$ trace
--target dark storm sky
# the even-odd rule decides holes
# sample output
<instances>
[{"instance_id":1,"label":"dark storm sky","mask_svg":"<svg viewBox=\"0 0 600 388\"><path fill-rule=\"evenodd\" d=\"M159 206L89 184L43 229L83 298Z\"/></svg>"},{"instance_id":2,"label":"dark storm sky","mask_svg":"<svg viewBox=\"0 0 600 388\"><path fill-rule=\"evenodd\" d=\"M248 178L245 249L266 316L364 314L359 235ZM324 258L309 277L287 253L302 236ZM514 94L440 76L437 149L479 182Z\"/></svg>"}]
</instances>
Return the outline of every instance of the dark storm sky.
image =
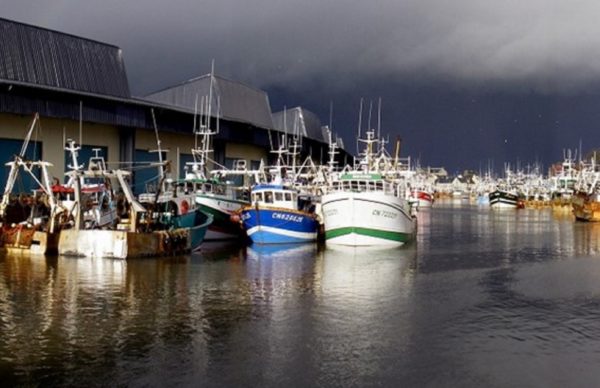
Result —
<instances>
[{"instance_id":1,"label":"dark storm sky","mask_svg":"<svg viewBox=\"0 0 600 388\"><path fill-rule=\"evenodd\" d=\"M466 168L480 169L492 162L498 170L506 162L526 164L537 161L546 164L562 158L563 148L576 148L582 142L584 152L600 146L600 23L600 1L526 0L493 2L476 0L431 1L427 0L391 1L317 0L202 0L79 1L1 0L0 16L118 45L124 52L131 89L138 96L208 72L212 57L216 62L217 73L268 91L273 110L302 105L318 114L325 125L329 120L330 100L334 106L334 130L344 137L347 148L353 151L360 98L383 100L382 132L403 139L403 153L420 158L422 165L446 166L451 172Z\"/></svg>"}]
</instances>

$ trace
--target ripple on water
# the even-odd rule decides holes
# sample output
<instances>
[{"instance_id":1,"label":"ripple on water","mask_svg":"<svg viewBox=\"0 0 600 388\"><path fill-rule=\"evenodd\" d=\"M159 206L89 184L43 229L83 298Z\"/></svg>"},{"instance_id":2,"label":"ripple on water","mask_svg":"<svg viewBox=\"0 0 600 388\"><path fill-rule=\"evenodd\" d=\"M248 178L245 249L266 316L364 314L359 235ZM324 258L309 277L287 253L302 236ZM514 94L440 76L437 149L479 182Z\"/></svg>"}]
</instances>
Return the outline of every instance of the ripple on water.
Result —
<instances>
[{"instance_id":1,"label":"ripple on water","mask_svg":"<svg viewBox=\"0 0 600 388\"><path fill-rule=\"evenodd\" d=\"M274 386L395 386L400 382L408 386L592 386L598 379L597 365L600 360L600 291L599 228L553 217L550 212L519 212L491 213L483 207L438 207L421 214L417 242L396 250L320 249L315 246L255 247L207 246L204 252L181 258L124 261L0 256L0 379L10 385L96 385L108 382L137 385Z\"/></svg>"}]
</instances>

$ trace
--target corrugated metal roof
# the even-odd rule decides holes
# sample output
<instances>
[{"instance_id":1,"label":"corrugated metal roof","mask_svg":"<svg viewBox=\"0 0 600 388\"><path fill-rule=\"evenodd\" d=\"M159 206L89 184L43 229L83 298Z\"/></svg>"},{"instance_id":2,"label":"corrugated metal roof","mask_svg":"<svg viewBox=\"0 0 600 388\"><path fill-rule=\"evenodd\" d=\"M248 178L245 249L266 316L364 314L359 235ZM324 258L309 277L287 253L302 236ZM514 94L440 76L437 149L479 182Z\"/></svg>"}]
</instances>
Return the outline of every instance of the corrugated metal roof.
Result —
<instances>
[{"instance_id":1,"label":"corrugated metal roof","mask_svg":"<svg viewBox=\"0 0 600 388\"><path fill-rule=\"evenodd\" d=\"M268 97L264 91L252 88L242 83L226 79L218 76L214 76L212 106L213 117L217 112L217 107L220 103L220 111L219 116L226 119L240 121L264 128L273 128L271 113ZM211 81L210 75L205 75L145 96L146 99L174 106L186 108L193 112L198 100L198 107L202 98L206 98L209 94Z\"/></svg>"},{"instance_id":2,"label":"corrugated metal roof","mask_svg":"<svg viewBox=\"0 0 600 388\"><path fill-rule=\"evenodd\" d=\"M13 21L0 18L0 79L98 94L116 96L126 98L131 96L121 49L114 46L75 36Z\"/></svg>"},{"instance_id":3,"label":"corrugated metal roof","mask_svg":"<svg viewBox=\"0 0 600 388\"><path fill-rule=\"evenodd\" d=\"M279 131L285 132L289 134L299 134L304 137L320 141L321 142L328 142L328 137L325 137L322 128L320 119L313 113L301 107L297 107L283 111L274 113L273 114L273 120L274 128ZM285 118L285 126L284 123L284 116Z\"/></svg>"}]
</instances>

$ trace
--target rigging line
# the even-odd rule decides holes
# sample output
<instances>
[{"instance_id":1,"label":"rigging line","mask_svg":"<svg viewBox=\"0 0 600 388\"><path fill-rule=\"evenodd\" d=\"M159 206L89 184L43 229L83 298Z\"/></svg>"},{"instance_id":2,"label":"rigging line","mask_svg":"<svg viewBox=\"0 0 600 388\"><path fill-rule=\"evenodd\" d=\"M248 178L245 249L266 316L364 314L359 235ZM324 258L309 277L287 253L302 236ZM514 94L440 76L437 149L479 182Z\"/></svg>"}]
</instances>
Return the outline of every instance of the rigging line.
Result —
<instances>
[{"instance_id":1,"label":"rigging line","mask_svg":"<svg viewBox=\"0 0 600 388\"><path fill-rule=\"evenodd\" d=\"M363 98L361 98L360 101L359 115L358 130L358 134L356 142L356 153L359 154L359 141L361 134L362 116L363 102Z\"/></svg>"},{"instance_id":2,"label":"rigging line","mask_svg":"<svg viewBox=\"0 0 600 388\"><path fill-rule=\"evenodd\" d=\"M194 138L195 144L194 148L198 149L198 142L196 130L197 121L198 105L198 95L196 92L195 99L194 109L193 128Z\"/></svg>"},{"instance_id":3,"label":"rigging line","mask_svg":"<svg viewBox=\"0 0 600 388\"><path fill-rule=\"evenodd\" d=\"M83 107L82 100L80 100L79 119L79 139L80 147L83 143L82 142L82 113Z\"/></svg>"},{"instance_id":4,"label":"rigging line","mask_svg":"<svg viewBox=\"0 0 600 388\"><path fill-rule=\"evenodd\" d=\"M273 150L273 145L271 133L271 129L269 127L268 130L268 135L269 139L270 149Z\"/></svg>"},{"instance_id":5,"label":"rigging line","mask_svg":"<svg viewBox=\"0 0 600 388\"><path fill-rule=\"evenodd\" d=\"M379 97L378 106L378 124L377 122L378 129L378 133L377 135L378 139L381 139L381 100L382 102L381 97ZM383 147L383 141L382 143L382 149Z\"/></svg>"},{"instance_id":6,"label":"rigging line","mask_svg":"<svg viewBox=\"0 0 600 388\"><path fill-rule=\"evenodd\" d=\"M371 131L371 123L372 109L373 101L371 100L369 104L368 124L367 131Z\"/></svg>"},{"instance_id":7,"label":"rigging line","mask_svg":"<svg viewBox=\"0 0 600 388\"><path fill-rule=\"evenodd\" d=\"M330 101L329 124L329 130L332 131L333 131L332 117L333 117L333 101Z\"/></svg>"},{"instance_id":8,"label":"rigging line","mask_svg":"<svg viewBox=\"0 0 600 388\"><path fill-rule=\"evenodd\" d=\"M36 160L37 158L37 152L38 136L38 132L41 132L42 128L41 127L41 122L39 119L36 123L36 128L34 138L33 151L33 155L32 160Z\"/></svg>"}]
</instances>

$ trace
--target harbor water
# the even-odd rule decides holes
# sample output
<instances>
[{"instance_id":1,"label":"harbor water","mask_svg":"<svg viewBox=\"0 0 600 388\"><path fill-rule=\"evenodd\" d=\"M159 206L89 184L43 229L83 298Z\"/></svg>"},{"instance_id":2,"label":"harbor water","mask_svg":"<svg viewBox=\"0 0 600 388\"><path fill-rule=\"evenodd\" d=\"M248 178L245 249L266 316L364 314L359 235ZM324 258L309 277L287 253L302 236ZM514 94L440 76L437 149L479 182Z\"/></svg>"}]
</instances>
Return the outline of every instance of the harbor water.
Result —
<instances>
[{"instance_id":1,"label":"harbor water","mask_svg":"<svg viewBox=\"0 0 600 388\"><path fill-rule=\"evenodd\" d=\"M308 245L245 248L234 245L205 243L200 253L178 258L120 260L8 255L0 257L0 380L3 386L21 385L30 386L204 386L208 387L295 386L554 386L595 386L600 378L600 224L574 222L569 214L558 214L548 210L518 210L496 211L463 202L445 202L419 213L417 242L394 250L332 249Z\"/></svg>"}]
</instances>

